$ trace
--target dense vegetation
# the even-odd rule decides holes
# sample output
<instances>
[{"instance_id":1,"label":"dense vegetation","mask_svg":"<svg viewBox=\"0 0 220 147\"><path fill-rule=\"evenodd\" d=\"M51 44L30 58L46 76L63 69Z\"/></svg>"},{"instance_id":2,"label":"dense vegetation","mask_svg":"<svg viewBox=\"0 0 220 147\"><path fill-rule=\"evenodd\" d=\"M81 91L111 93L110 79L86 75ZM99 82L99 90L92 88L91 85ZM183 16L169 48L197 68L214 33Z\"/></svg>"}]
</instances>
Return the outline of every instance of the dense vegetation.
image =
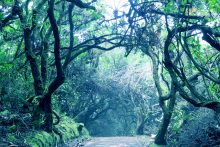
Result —
<instances>
[{"instance_id":1,"label":"dense vegetation","mask_svg":"<svg viewBox=\"0 0 220 147\"><path fill-rule=\"evenodd\" d=\"M106 1L98 0L25 0L1 0L0 5L0 120L0 146L11 144L12 145L20 143L24 146L45 146L46 142L51 145L63 143L75 137L80 137L88 136L87 128L91 136L127 136L156 134L155 143L159 145L178 146L214 146L220 144L220 124L219 120L220 106L220 26L220 0L160 0L156 1L148 0L114 0L111 4ZM49 141L45 141L50 137Z\"/></svg>"}]
</instances>

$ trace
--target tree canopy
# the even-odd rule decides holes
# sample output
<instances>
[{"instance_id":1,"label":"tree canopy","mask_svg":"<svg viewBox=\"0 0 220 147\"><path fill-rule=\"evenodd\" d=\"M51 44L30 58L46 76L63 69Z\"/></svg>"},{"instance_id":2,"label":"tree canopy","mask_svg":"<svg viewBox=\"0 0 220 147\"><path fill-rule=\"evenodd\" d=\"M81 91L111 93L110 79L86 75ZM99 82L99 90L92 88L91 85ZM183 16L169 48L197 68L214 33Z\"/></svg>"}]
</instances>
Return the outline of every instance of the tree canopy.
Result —
<instances>
[{"instance_id":1,"label":"tree canopy","mask_svg":"<svg viewBox=\"0 0 220 147\"><path fill-rule=\"evenodd\" d=\"M216 119L220 111L220 68L219 64L220 38L220 2L216 0L122 0L109 2L100 0L39 0L1 0L0 5L0 83L0 111L9 110L14 113L18 111L23 114L30 113L34 129L43 129L48 132L54 132L60 135L59 131L56 127L62 119L61 115L66 115L75 121L84 124L93 135L100 136L120 136L139 135L156 133L155 144L165 145L169 139L169 126L178 129L185 123L190 121L190 116L200 111L199 107L207 108L216 114ZM180 113L183 121L177 120ZM98 125L105 129L100 129Z\"/></svg>"}]
</instances>

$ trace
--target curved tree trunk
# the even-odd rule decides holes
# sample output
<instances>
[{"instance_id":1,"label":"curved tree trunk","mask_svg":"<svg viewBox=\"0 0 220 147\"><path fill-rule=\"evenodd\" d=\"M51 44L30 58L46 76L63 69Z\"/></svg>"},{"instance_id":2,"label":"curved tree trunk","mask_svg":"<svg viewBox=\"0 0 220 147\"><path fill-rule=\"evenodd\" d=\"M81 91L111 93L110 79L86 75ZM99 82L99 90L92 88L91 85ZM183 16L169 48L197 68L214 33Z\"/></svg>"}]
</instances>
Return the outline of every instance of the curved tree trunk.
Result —
<instances>
[{"instance_id":1,"label":"curved tree trunk","mask_svg":"<svg viewBox=\"0 0 220 147\"><path fill-rule=\"evenodd\" d=\"M167 114L169 113L165 114L165 112L161 123L157 134L155 138L155 143L159 145L164 145L168 144L166 142L166 137L165 139L166 132L170 122L171 114Z\"/></svg>"},{"instance_id":2,"label":"curved tree trunk","mask_svg":"<svg viewBox=\"0 0 220 147\"><path fill-rule=\"evenodd\" d=\"M169 109L163 109L163 118L161 123L157 134L155 138L155 143L159 145L166 145L167 143L166 144L166 139L165 137L167 129L169 125L173 110L175 102L176 97L175 96L174 94L170 100L169 101L168 106L167 108Z\"/></svg>"},{"instance_id":3,"label":"curved tree trunk","mask_svg":"<svg viewBox=\"0 0 220 147\"><path fill-rule=\"evenodd\" d=\"M177 85L176 81L173 81L173 78L171 84L170 98L167 106L164 104L165 100L162 96L162 93L159 98L159 103L163 111L163 119L158 132L155 139L155 143L159 145L166 145L166 138L165 140L166 131L168 127L170 122L170 118L171 118L174 106L176 97L175 96ZM168 30L168 34L167 38L165 42L164 50L165 62L165 66L170 74L171 76L172 72L172 69L169 64L170 60L169 51L168 53L168 48L172 40L171 38L173 37L170 31L171 30Z\"/></svg>"},{"instance_id":4,"label":"curved tree trunk","mask_svg":"<svg viewBox=\"0 0 220 147\"><path fill-rule=\"evenodd\" d=\"M140 115L139 119L140 117L139 121L139 125L138 123L135 133L135 134L139 135L143 135L144 133L143 129L144 127L144 121L146 117L145 115L139 114Z\"/></svg>"},{"instance_id":5,"label":"curved tree trunk","mask_svg":"<svg viewBox=\"0 0 220 147\"><path fill-rule=\"evenodd\" d=\"M142 108L141 103L139 106L140 108L140 112L141 110L140 115L140 122L137 126L136 131L135 131L137 135L144 135L144 126L148 120L149 116L150 117L152 113L151 109L152 111L151 107L149 108L147 114L145 114Z\"/></svg>"},{"instance_id":6,"label":"curved tree trunk","mask_svg":"<svg viewBox=\"0 0 220 147\"><path fill-rule=\"evenodd\" d=\"M164 145L166 144L166 140L165 138L166 132L170 122L170 118L171 118L175 101L175 93L176 89L173 82L171 82L171 89L169 94L167 95L169 96L163 96L163 91L160 84L159 75L158 77L159 62L155 55L153 53L150 49L142 49L142 51L150 57L152 61L153 65L153 74L154 82L156 86L159 96L159 104L162 109L163 113L163 118L162 123L161 123L157 134L155 139L155 143L159 145ZM167 106L165 103L165 101L169 101Z\"/></svg>"}]
</instances>

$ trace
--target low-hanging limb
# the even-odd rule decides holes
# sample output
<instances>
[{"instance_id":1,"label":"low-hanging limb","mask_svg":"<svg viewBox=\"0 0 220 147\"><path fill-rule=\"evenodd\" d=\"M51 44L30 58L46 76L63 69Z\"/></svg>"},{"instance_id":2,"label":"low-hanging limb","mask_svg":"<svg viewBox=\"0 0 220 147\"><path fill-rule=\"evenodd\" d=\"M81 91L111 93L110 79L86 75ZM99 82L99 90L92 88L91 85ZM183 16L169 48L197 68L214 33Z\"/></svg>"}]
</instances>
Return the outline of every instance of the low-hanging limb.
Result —
<instances>
[{"instance_id":1,"label":"low-hanging limb","mask_svg":"<svg viewBox=\"0 0 220 147\"><path fill-rule=\"evenodd\" d=\"M165 61L164 63L167 68L168 69L172 79L176 85L177 89L182 97L187 101L197 107L206 107L211 109L219 113L220 113L220 101L218 100L206 100L206 98L199 94L194 88L190 86L189 82L186 78L182 68L180 72L175 66L174 66L171 60L168 52L169 42L171 42L172 35L172 31L170 30L168 30L168 34L167 41L166 39L167 44L165 44L165 52L164 50L165 57ZM177 79L177 74L185 84L189 90L201 101L199 102L198 102L189 96L185 91L180 83ZM200 72L201 75L204 75L203 72ZM183 49L185 46L182 45Z\"/></svg>"},{"instance_id":2,"label":"low-hanging limb","mask_svg":"<svg viewBox=\"0 0 220 147\"><path fill-rule=\"evenodd\" d=\"M97 9L93 6L88 5L91 3L87 4L89 3L84 3L80 0L65 0L72 3L73 3L77 6L81 8L86 8L94 10L95 10ZM94 3L96 0L93 0Z\"/></svg>"},{"instance_id":3,"label":"low-hanging limb","mask_svg":"<svg viewBox=\"0 0 220 147\"><path fill-rule=\"evenodd\" d=\"M176 17L178 16L179 18L192 19L200 20L204 19L204 17L198 16L187 16L183 14L179 15L181 14L175 13L166 13L162 11L153 9L147 9L149 10L144 13L148 14L146 13L151 13L158 14L166 16ZM132 8L139 14L143 15L141 16L145 15L140 12L139 11L137 8L134 7L138 5L135 5L132 1L133 0L129 0L130 3ZM144 1L143 5L145 3ZM141 4L137 4L139 5Z\"/></svg>"}]
</instances>

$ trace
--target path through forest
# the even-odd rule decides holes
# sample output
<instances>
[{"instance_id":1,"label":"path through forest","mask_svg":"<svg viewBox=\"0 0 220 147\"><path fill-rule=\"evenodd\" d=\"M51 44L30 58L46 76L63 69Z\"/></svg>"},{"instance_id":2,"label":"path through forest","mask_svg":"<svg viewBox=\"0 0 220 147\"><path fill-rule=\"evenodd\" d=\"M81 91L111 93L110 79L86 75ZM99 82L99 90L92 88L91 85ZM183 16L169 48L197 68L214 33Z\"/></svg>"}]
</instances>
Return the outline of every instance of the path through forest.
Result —
<instances>
[{"instance_id":1,"label":"path through forest","mask_svg":"<svg viewBox=\"0 0 220 147\"><path fill-rule=\"evenodd\" d=\"M84 146L87 147L141 147L143 146L140 141L139 141L137 137L95 137L97 138L93 138Z\"/></svg>"}]
</instances>

